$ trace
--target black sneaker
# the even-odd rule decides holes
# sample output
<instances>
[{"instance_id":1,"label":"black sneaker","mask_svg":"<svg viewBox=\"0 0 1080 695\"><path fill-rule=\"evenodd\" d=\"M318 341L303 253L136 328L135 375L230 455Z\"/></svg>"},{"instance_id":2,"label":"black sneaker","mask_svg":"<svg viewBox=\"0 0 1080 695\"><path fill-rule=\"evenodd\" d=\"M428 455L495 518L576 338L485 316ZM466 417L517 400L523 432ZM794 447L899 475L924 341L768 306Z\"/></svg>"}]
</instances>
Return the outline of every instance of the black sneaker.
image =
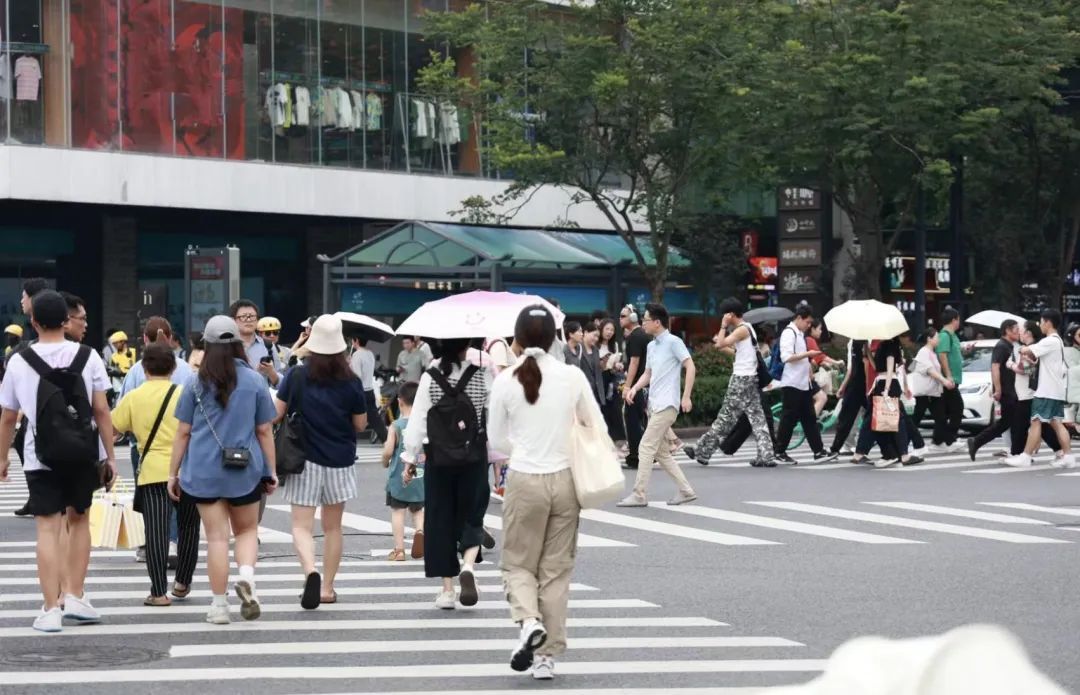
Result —
<instances>
[{"instance_id":1,"label":"black sneaker","mask_svg":"<svg viewBox=\"0 0 1080 695\"><path fill-rule=\"evenodd\" d=\"M693 446L688 445L683 448L684 454L689 458L697 462L701 465L705 466L709 466L709 459L704 459L698 458L696 448Z\"/></svg>"},{"instance_id":2,"label":"black sneaker","mask_svg":"<svg viewBox=\"0 0 1080 695\"><path fill-rule=\"evenodd\" d=\"M826 463L835 460L839 457L839 452L827 451L822 450L814 454L814 458L813 459L814 463Z\"/></svg>"},{"instance_id":3,"label":"black sneaker","mask_svg":"<svg viewBox=\"0 0 1080 695\"><path fill-rule=\"evenodd\" d=\"M496 544L495 538L492 535L485 527L483 533L482 546L486 549L490 550L494 548Z\"/></svg>"},{"instance_id":4,"label":"black sneaker","mask_svg":"<svg viewBox=\"0 0 1080 695\"><path fill-rule=\"evenodd\" d=\"M920 464L924 463L925 459L915 455L911 455L906 461L901 462L903 466L911 466Z\"/></svg>"},{"instance_id":5,"label":"black sneaker","mask_svg":"<svg viewBox=\"0 0 1080 695\"><path fill-rule=\"evenodd\" d=\"M797 465L798 462L787 454L786 452L780 452L775 454L775 460L779 462L788 464Z\"/></svg>"},{"instance_id":6,"label":"black sneaker","mask_svg":"<svg viewBox=\"0 0 1080 695\"><path fill-rule=\"evenodd\" d=\"M976 459L976 452L975 441L973 437L969 437L966 441L968 454L971 461L974 462Z\"/></svg>"},{"instance_id":7,"label":"black sneaker","mask_svg":"<svg viewBox=\"0 0 1080 695\"><path fill-rule=\"evenodd\" d=\"M31 516L31 512L29 508L29 502L27 502L18 510L14 511L14 516L22 518Z\"/></svg>"}]
</instances>

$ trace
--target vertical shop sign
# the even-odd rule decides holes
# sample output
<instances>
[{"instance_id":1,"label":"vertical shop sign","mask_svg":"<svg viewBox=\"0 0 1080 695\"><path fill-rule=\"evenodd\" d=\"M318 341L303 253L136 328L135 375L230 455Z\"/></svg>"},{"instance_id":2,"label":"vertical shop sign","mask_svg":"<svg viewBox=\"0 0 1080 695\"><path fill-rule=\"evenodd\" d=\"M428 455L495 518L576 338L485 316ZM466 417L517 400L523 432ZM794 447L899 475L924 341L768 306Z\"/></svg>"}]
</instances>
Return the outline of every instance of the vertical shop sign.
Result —
<instances>
[{"instance_id":1,"label":"vertical shop sign","mask_svg":"<svg viewBox=\"0 0 1080 695\"><path fill-rule=\"evenodd\" d=\"M226 313L229 306L239 298L240 274L240 250L235 247L201 249L197 247L188 247L185 258L185 303L188 332L202 331L207 320L213 316Z\"/></svg>"}]
</instances>

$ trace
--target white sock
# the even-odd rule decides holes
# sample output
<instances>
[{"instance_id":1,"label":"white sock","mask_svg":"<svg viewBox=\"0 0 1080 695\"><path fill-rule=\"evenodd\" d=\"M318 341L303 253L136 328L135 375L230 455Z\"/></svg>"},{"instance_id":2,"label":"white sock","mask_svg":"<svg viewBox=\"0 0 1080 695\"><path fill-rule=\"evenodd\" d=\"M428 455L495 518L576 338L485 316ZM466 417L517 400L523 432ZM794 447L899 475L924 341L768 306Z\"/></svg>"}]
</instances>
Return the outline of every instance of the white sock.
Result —
<instances>
[{"instance_id":1,"label":"white sock","mask_svg":"<svg viewBox=\"0 0 1080 695\"><path fill-rule=\"evenodd\" d=\"M238 569L239 573L239 577L244 580L253 581L255 576L254 567L250 565L241 565Z\"/></svg>"},{"instance_id":2,"label":"white sock","mask_svg":"<svg viewBox=\"0 0 1080 695\"><path fill-rule=\"evenodd\" d=\"M217 607L228 607L228 603L227 594L216 595L215 593L212 598L212 606Z\"/></svg>"},{"instance_id":3,"label":"white sock","mask_svg":"<svg viewBox=\"0 0 1080 695\"><path fill-rule=\"evenodd\" d=\"M468 563L467 563L462 566L462 571L466 571L473 572L474 570L473 565Z\"/></svg>"}]
</instances>

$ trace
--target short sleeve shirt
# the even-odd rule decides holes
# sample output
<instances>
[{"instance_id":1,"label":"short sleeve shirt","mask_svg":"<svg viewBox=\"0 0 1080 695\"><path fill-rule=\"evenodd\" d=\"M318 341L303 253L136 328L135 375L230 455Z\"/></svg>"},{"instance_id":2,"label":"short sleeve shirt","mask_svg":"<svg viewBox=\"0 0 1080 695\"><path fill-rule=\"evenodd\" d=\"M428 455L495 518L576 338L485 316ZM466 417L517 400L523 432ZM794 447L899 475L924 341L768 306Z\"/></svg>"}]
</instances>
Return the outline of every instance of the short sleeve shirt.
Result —
<instances>
[{"instance_id":1,"label":"short sleeve shirt","mask_svg":"<svg viewBox=\"0 0 1080 695\"><path fill-rule=\"evenodd\" d=\"M24 471L51 470L37 460L35 446L37 394L40 377L19 354L15 353L10 358L3 381L0 385L0 407L9 410L22 411L28 422L24 450ZM70 341L58 343L36 343L25 349L32 349L52 368L66 367L73 362L80 345ZM112 386L101 357L92 350L82 375L91 403L95 392L107 392ZM104 460L106 455L103 444L99 443L99 460Z\"/></svg>"},{"instance_id":2,"label":"short sleeve shirt","mask_svg":"<svg viewBox=\"0 0 1080 695\"><path fill-rule=\"evenodd\" d=\"M888 366L888 358L893 356L894 362L894 373L903 365L903 357L898 342L894 340L887 340L881 342L874 351L874 367L878 374L883 375L887 374Z\"/></svg>"},{"instance_id":3,"label":"short sleeve shirt","mask_svg":"<svg viewBox=\"0 0 1080 695\"><path fill-rule=\"evenodd\" d=\"M411 353L404 350L398 354L397 361L397 367L401 372L401 376L404 381L409 381L418 382L425 369L425 357L420 349L415 349Z\"/></svg>"},{"instance_id":4,"label":"short sleeve shirt","mask_svg":"<svg viewBox=\"0 0 1080 695\"><path fill-rule=\"evenodd\" d=\"M998 365L999 369L1001 388L1001 393L1003 398L1016 398L1017 396L1015 385L1016 376L1012 369L1008 366L1013 357L1013 344L1009 341L1005 339L1000 339L992 351L991 360L992 364Z\"/></svg>"},{"instance_id":5,"label":"short sleeve shirt","mask_svg":"<svg viewBox=\"0 0 1080 695\"><path fill-rule=\"evenodd\" d=\"M648 335L641 327L636 327L629 335L626 340L626 365L629 367L630 360L635 357L639 357L639 364L635 379L639 378L644 369L644 363L647 357L647 350L653 340Z\"/></svg>"},{"instance_id":6,"label":"short sleeve shirt","mask_svg":"<svg viewBox=\"0 0 1080 695\"><path fill-rule=\"evenodd\" d=\"M352 370L360 379L364 390L374 390L374 375L376 363L375 356L370 350L360 348L353 353L350 363Z\"/></svg>"},{"instance_id":7,"label":"short sleeve shirt","mask_svg":"<svg viewBox=\"0 0 1080 695\"><path fill-rule=\"evenodd\" d=\"M1057 334L1047 336L1031 347L1031 351L1038 359L1038 384L1035 391L1035 397L1039 398L1065 401L1067 397L1066 389L1067 369L1064 359L1064 343Z\"/></svg>"},{"instance_id":8,"label":"short sleeve shirt","mask_svg":"<svg viewBox=\"0 0 1080 695\"><path fill-rule=\"evenodd\" d=\"M304 426L306 454L308 460L325 467L344 468L354 465L356 455L356 435L352 416L366 413L366 400L362 382L356 377L327 384L319 384L308 379L304 385L303 400L300 405ZM299 380L306 377L306 368L298 367L291 370L281 383L277 393L277 399L287 403Z\"/></svg>"},{"instance_id":9,"label":"short sleeve shirt","mask_svg":"<svg viewBox=\"0 0 1080 695\"><path fill-rule=\"evenodd\" d=\"M175 415L178 420L191 426L191 437L181 465L180 478L181 488L188 494L197 498L212 499L242 497L251 493L270 472L256 436L256 427L273 421L276 417L276 410L264 377L251 369L246 361L236 360L237 384L224 409L219 403L212 386L201 382L197 375L193 375L185 386L176 407ZM222 446L226 448L247 449L250 455L250 464L241 469L223 467Z\"/></svg>"},{"instance_id":10,"label":"short sleeve shirt","mask_svg":"<svg viewBox=\"0 0 1080 695\"><path fill-rule=\"evenodd\" d=\"M960 348L960 342L957 336L951 330L943 329L939 334L939 343L935 353L940 354L946 354L952 380L958 386L962 383L963 375L963 361Z\"/></svg>"},{"instance_id":11,"label":"short sleeve shirt","mask_svg":"<svg viewBox=\"0 0 1080 695\"><path fill-rule=\"evenodd\" d=\"M681 375L682 363L691 356L688 349L681 339L666 331L648 344L646 366L651 372L649 391L649 405L651 412L659 412L669 408L679 410L681 402Z\"/></svg>"}]
</instances>

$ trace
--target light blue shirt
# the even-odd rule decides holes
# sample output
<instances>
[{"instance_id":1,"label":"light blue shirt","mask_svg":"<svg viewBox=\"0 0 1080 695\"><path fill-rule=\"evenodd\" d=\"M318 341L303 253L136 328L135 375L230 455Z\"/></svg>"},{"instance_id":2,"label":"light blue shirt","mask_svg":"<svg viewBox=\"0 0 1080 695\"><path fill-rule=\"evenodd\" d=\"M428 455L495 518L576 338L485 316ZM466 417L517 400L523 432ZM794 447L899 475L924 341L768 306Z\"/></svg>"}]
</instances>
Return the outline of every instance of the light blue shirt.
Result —
<instances>
[{"instance_id":1,"label":"light blue shirt","mask_svg":"<svg viewBox=\"0 0 1080 695\"><path fill-rule=\"evenodd\" d=\"M647 345L646 367L651 373L649 388L649 406L651 412L659 412L671 408L679 410L681 406L681 377L682 363L691 357L690 353L683 341L665 330Z\"/></svg>"},{"instance_id":2,"label":"light blue shirt","mask_svg":"<svg viewBox=\"0 0 1080 695\"><path fill-rule=\"evenodd\" d=\"M120 398L122 398L130 392L134 390L146 382L145 371L141 360L134 364L125 377L121 387ZM194 372L187 362L177 359L176 367L170 378L171 383L181 386L185 386Z\"/></svg>"},{"instance_id":3,"label":"light blue shirt","mask_svg":"<svg viewBox=\"0 0 1080 695\"><path fill-rule=\"evenodd\" d=\"M242 497L252 493L269 472L255 433L256 427L273 421L277 414L264 378L241 360L237 360L237 386L229 398L227 407L223 409L217 400L213 388L201 383L197 374L191 375L177 403L175 415L181 422L191 425L191 438L181 466L180 481L182 490L195 498L212 499ZM243 469L226 468L222 461L222 444L226 448L248 449L251 462ZM196 389L202 404L201 410L195 399ZM213 432L221 439L220 445Z\"/></svg>"},{"instance_id":4,"label":"light blue shirt","mask_svg":"<svg viewBox=\"0 0 1080 695\"><path fill-rule=\"evenodd\" d=\"M268 350L265 339L257 336L254 341L250 346L245 345L245 352L249 365L261 376L257 370L263 357L270 356L273 369L278 374L279 378L283 377L286 365L282 365L276 351ZM265 379L268 383L270 379Z\"/></svg>"}]
</instances>

